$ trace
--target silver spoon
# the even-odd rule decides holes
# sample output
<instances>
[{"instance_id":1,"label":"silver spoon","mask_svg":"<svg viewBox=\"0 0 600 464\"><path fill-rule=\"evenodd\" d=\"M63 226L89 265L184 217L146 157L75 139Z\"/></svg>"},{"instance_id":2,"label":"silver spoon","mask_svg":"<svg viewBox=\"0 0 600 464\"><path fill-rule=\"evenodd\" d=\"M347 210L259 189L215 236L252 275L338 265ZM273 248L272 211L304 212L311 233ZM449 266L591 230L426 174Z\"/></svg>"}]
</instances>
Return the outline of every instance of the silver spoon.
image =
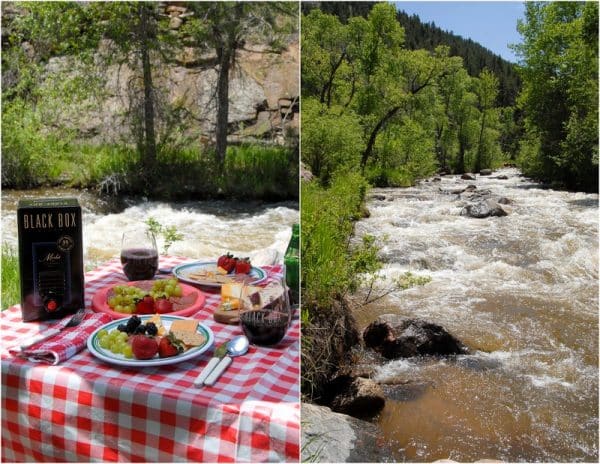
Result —
<instances>
[{"instance_id":1,"label":"silver spoon","mask_svg":"<svg viewBox=\"0 0 600 464\"><path fill-rule=\"evenodd\" d=\"M227 353L228 355L222 358L219 363L209 375L203 384L207 386L212 386L232 362L232 358L234 357L243 355L247 353L249 346L249 341L247 337L243 335L235 337L227 343Z\"/></svg>"}]
</instances>

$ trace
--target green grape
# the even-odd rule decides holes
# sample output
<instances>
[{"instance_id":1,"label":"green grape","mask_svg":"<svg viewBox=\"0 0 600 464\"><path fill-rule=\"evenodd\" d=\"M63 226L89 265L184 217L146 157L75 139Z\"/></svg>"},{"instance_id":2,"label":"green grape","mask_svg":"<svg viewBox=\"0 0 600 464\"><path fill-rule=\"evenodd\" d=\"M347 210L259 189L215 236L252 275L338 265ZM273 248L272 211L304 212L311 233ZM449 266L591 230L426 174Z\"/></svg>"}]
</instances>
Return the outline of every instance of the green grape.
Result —
<instances>
[{"instance_id":1,"label":"green grape","mask_svg":"<svg viewBox=\"0 0 600 464\"><path fill-rule=\"evenodd\" d=\"M132 350L131 346L127 344L128 345L125 345L122 351L122 354L127 358L132 358L133 356Z\"/></svg>"},{"instance_id":2,"label":"green grape","mask_svg":"<svg viewBox=\"0 0 600 464\"><path fill-rule=\"evenodd\" d=\"M108 335L108 331L105 329L101 329L97 334L99 338L103 338L103 337Z\"/></svg>"},{"instance_id":3,"label":"green grape","mask_svg":"<svg viewBox=\"0 0 600 464\"><path fill-rule=\"evenodd\" d=\"M108 337L104 337L104 338L99 339L99 343L101 348L107 349L110 347L111 343L110 339Z\"/></svg>"},{"instance_id":4,"label":"green grape","mask_svg":"<svg viewBox=\"0 0 600 464\"><path fill-rule=\"evenodd\" d=\"M116 354L122 353L123 343L116 341L111 347L111 351Z\"/></svg>"},{"instance_id":5,"label":"green grape","mask_svg":"<svg viewBox=\"0 0 600 464\"><path fill-rule=\"evenodd\" d=\"M174 290L173 292L173 296L177 297L181 297L183 295L183 291L181 287L182 286L177 285Z\"/></svg>"}]
</instances>

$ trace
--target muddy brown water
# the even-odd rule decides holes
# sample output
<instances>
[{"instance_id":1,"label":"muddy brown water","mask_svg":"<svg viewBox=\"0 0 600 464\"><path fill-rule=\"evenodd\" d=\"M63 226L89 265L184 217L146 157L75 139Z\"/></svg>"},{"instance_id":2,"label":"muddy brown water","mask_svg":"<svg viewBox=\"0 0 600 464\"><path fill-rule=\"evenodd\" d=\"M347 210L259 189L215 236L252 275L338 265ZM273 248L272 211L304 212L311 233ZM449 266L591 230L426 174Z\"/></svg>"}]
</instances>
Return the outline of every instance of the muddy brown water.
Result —
<instances>
[{"instance_id":1,"label":"muddy brown water","mask_svg":"<svg viewBox=\"0 0 600 464\"><path fill-rule=\"evenodd\" d=\"M88 269L111 258L119 256L122 233L127 228L140 226L151 216L165 226L174 226L183 236L183 240L172 243L168 254L200 259L213 259L228 251L239 256L272 256L281 261L291 236L291 225L299 221L298 202L288 202L273 204L263 204L259 202L207 201L181 202L167 202L148 201L142 198L127 198L99 197L94 192L62 188L47 188L31 190L2 190L2 242L16 248L17 240L16 207L20 198L31 197L78 197L83 212L84 260ZM157 240L160 252L163 248L164 241L160 236Z\"/></svg>"},{"instance_id":2,"label":"muddy brown water","mask_svg":"<svg viewBox=\"0 0 600 464\"><path fill-rule=\"evenodd\" d=\"M372 193L386 198L368 201L371 217L357 223L357 237L368 234L377 236L386 262L378 289L382 293L392 278L407 271L433 279L424 286L396 292L358 310L356 315L362 328L380 314L392 312L408 317L417 317L441 324L475 351L470 355L444 359L410 359L389 361L377 369L376 379L385 383L391 379L412 381L408 395L401 388L385 386L389 401L376 421L395 451L392 459L413 461L494 459L506 461L598 462L598 195L549 190L521 176L515 169L505 169L472 182L446 175L440 182L424 182L410 189L375 189ZM471 183L513 200L506 208L510 215L500 218L474 219L458 215L465 202L456 195L440 192L461 188ZM494 179L499 174L508 175L508 180Z\"/></svg>"}]
</instances>

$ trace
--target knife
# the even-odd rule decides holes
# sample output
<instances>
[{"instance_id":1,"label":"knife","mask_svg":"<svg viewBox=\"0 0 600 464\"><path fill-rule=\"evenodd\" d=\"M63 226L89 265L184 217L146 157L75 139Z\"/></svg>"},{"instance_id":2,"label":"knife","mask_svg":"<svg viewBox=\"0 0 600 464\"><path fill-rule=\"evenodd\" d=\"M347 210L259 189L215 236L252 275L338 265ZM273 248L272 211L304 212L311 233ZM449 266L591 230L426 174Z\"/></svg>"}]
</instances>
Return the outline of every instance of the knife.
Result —
<instances>
[{"instance_id":1,"label":"knife","mask_svg":"<svg viewBox=\"0 0 600 464\"><path fill-rule=\"evenodd\" d=\"M213 357L206 366L197 377L194 382L194 386L199 387L203 386L204 382L220 361L227 353L227 341L224 341L215 351Z\"/></svg>"}]
</instances>

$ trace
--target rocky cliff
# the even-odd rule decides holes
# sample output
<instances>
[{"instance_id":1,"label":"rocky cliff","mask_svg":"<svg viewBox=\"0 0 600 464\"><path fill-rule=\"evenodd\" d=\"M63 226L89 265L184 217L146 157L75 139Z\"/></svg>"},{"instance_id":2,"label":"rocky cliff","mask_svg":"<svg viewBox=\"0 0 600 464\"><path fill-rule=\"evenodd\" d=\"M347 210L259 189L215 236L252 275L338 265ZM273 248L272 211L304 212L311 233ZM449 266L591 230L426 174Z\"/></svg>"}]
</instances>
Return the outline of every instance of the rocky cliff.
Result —
<instances>
[{"instance_id":1,"label":"rocky cliff","mask_svg":"<svg viewBox=\"0 0 600 464\"><path fill-rule=\"evenodd\" d=\"M281 143L286 135L296 135L299 127L299 39L296 33L286 37L285 43L274 52L266 43L247 43L239 50L230 76L229 95L230 104L228 133L231 142L256 139L265 139ZM215 52L203 52L186 44L185 34L180 32L186 21L194 14L181 2L161 2L160 15L167 19L171 33L179 39L180 45L170 51L169 56L153 57L153 79L156 90L156 108L159 138L176 135L211 143L215 120L215 92L218 68ZM101 99L96 96L76 105L62 105L59 124L76 130L79 139L93 143L108 143L131 140L131 117L139 108L142 90L139 73L125 64L111 64L94 70L105 82ZM47 69L49 73L71 75L83 72L71 58L56 55L48 60ZM114 44L109 40L102 40L97 51L98 56L114 53ZM34 57L36 51L25 41L21 48ZM13 11L3 9L4 14L18 14L18 10ZM106 63L99 59L96 63Z\"/></svg>"}]
</instances>

